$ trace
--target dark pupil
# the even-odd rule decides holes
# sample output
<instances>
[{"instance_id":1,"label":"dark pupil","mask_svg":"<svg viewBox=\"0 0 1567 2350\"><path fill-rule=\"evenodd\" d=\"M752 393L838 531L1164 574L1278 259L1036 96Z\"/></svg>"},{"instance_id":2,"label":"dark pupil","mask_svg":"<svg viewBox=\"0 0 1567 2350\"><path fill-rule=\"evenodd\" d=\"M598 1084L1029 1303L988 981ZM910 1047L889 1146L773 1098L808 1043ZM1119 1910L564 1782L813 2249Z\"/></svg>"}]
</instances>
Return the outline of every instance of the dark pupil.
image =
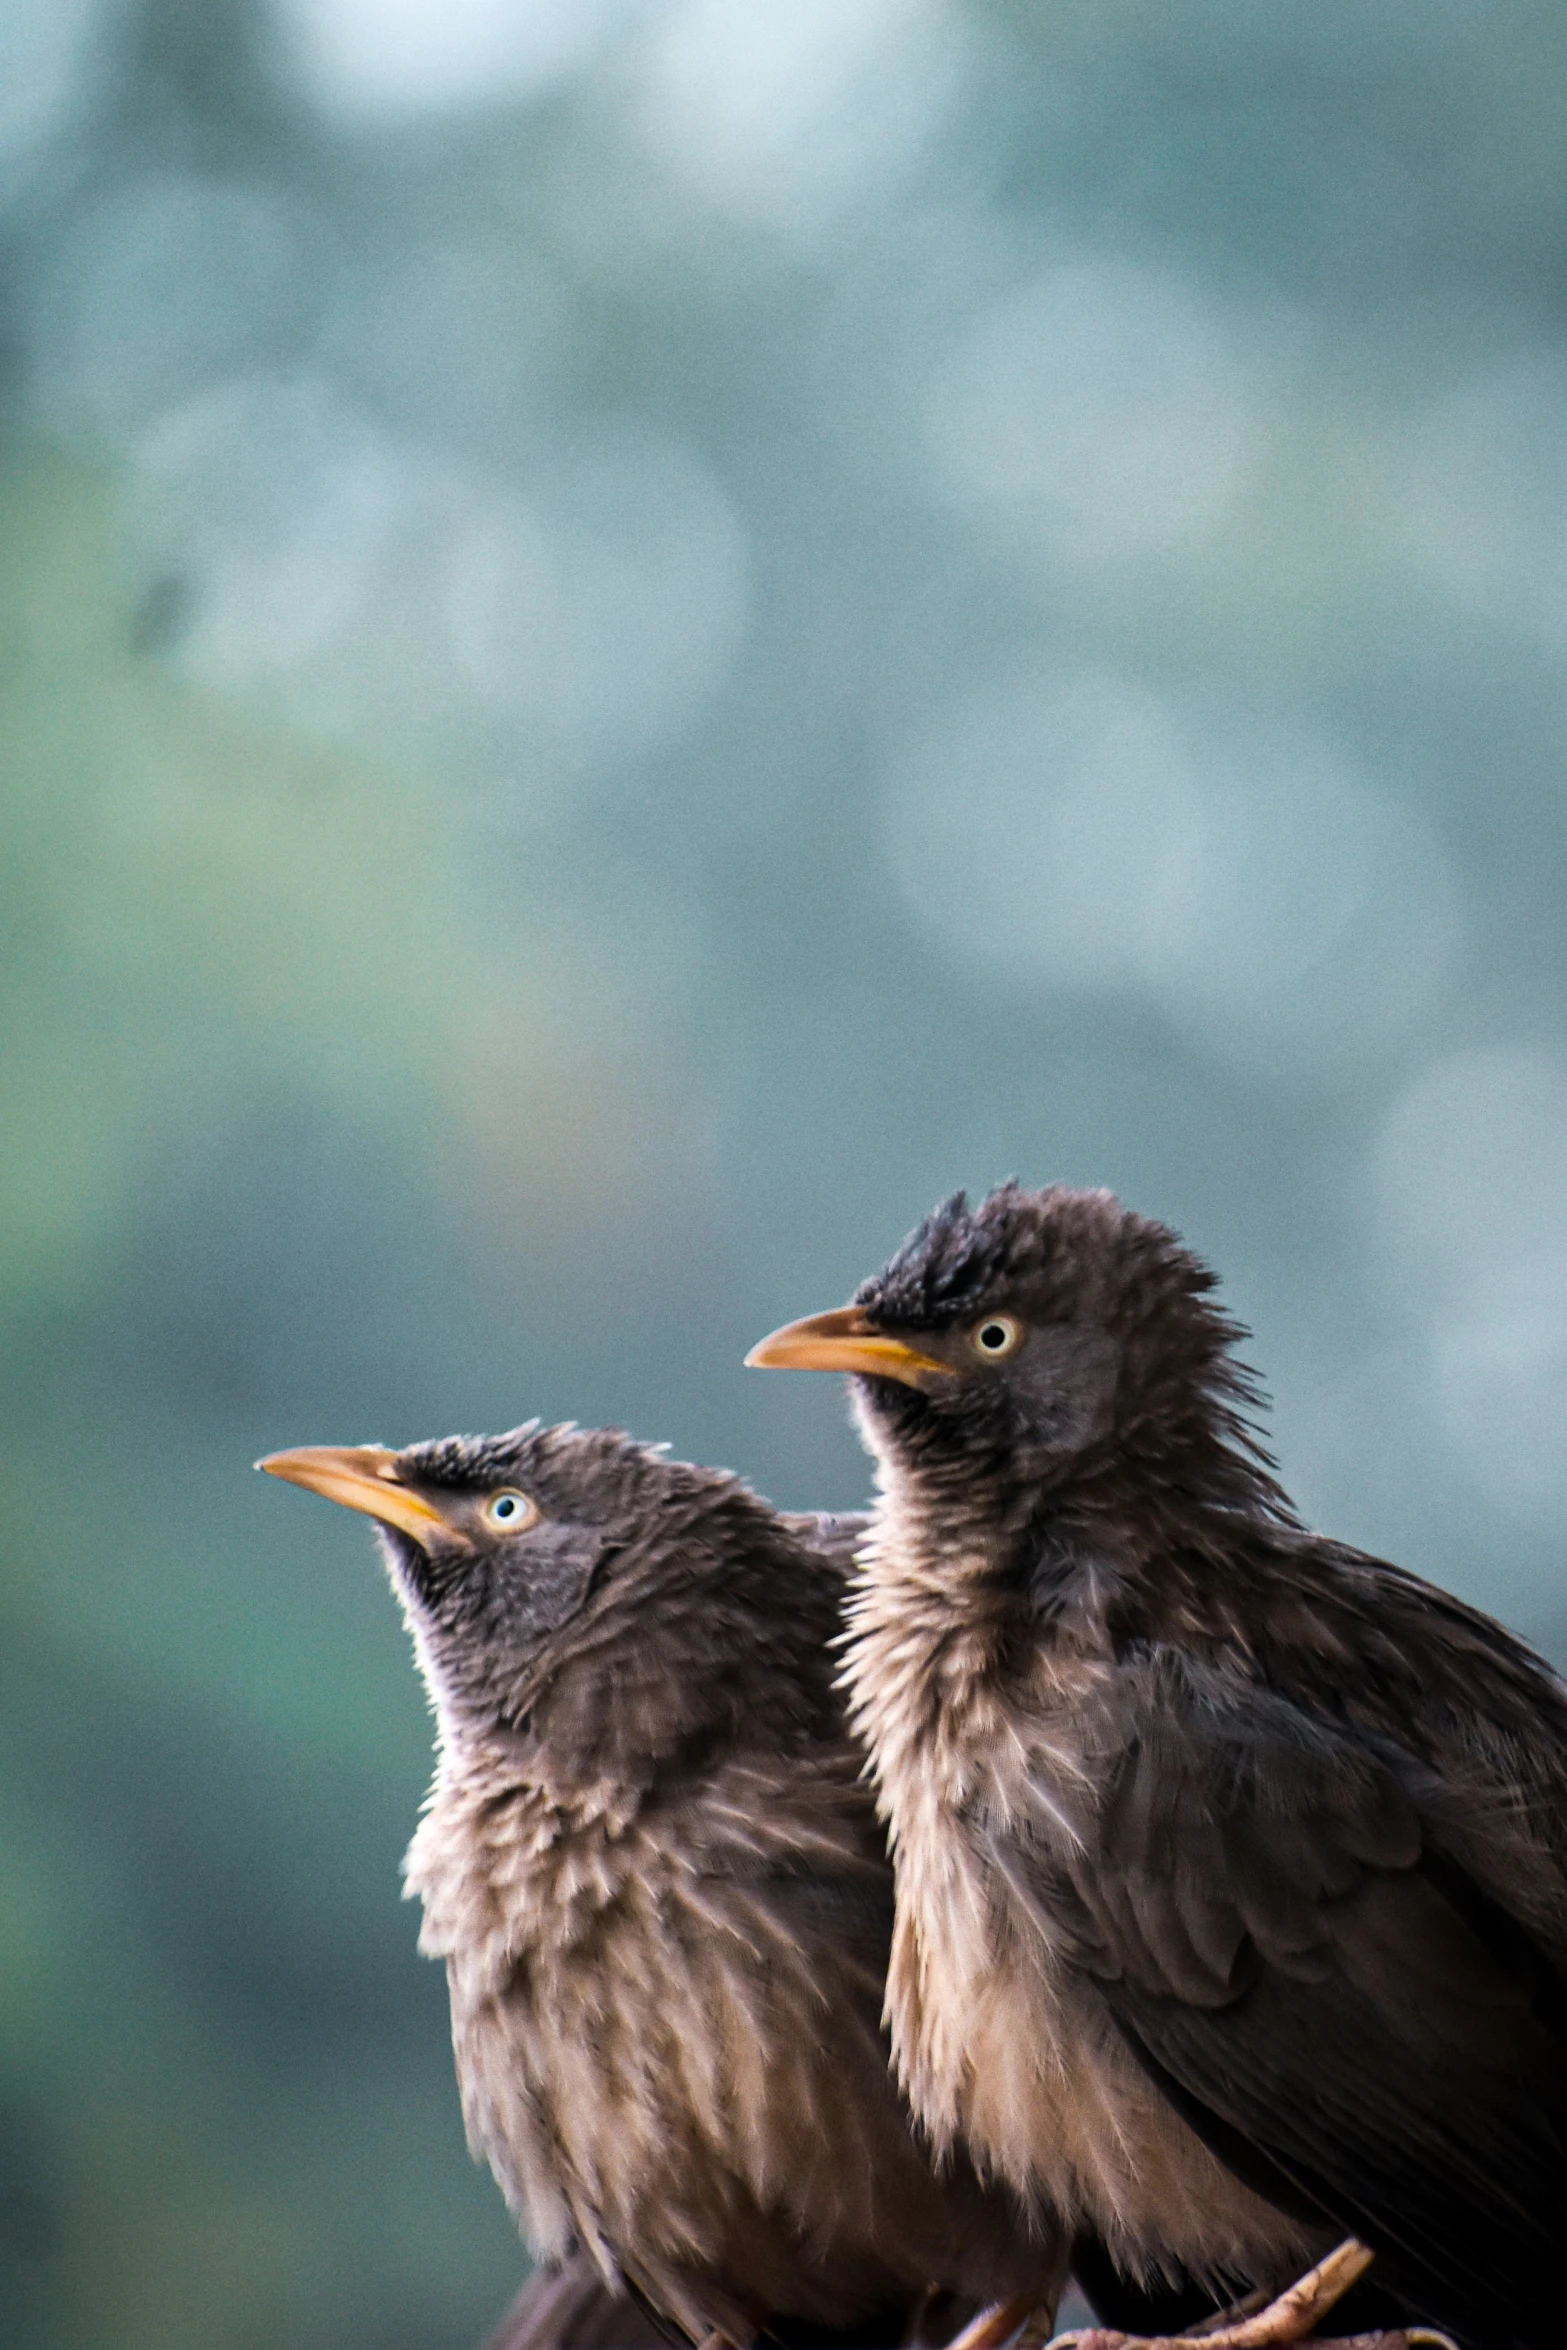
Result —
<instances>
[{"instance_id":1,"label":"dark pupil","mask_svg":"<svg viewBox=\"0 0 1567 2350\"><path fill-rule=\"evenodd\" d=\"M1008 1333L1004 1325L997 1323L990 1323L981 1328L980 1343L989 1350L998 1350L1005 1345Z\"/></svg>"},{"instance_id":2,"label":"dark pupil","mask_svg":"<svg viewBox=\"0 0 1567 2350\"><path fill-rule=\"evenodd\" d=\"M516 1513L516 1501L511 1497L503 1497L497 1501L494 1507L494 1515L499 1519L507 1519Z\"/></svg>"}]
</instances>

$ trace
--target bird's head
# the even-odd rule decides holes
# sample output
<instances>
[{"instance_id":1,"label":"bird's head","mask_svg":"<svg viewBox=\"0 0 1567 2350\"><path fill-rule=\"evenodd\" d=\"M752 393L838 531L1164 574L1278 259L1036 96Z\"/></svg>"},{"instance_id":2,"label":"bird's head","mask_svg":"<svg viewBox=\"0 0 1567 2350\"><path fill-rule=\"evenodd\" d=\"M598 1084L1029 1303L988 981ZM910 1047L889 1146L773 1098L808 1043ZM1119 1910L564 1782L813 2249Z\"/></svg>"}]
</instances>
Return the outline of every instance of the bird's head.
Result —
<instances>
[{"instance_id":1,"label":"bird's head","mask_svg":"<svg viewBox=\"0 0 1567 2350\"><path fill-rule=\"evenodd\" d=\"M1250 1380L1228 1351L1239 1332L1213 1301L1214 1277L1168 1228L1125 1210L1110 1193L1057 1187L1031 1192L1009 1182L972 1209L961 1192L937 1208L847 1306L788 1325L761 1342L746 1360L756 1367L837 1370L851 1375L858 1419L887 1476L918 1485L945 1508L1023 1524L1046 1492L1111 1493L1135 1477L1141 1489L1172 1484L1218 1500L1273 1493L1245 1415L1256 1403Z\"/></svg>"},{"instance_id":2,"label":"bird's head","mask_svg":"<svg viewBox=\"0 0 1567 2350\"><path fill-rule=\"evenodd\" d=\"M532 1423L495 1438L449 1438L393 1451L377 1446L304 1448L270 1455L257 1466L372 1518L444 1728L449 1736L532 1731L610 1749L645 1752L691 1725L727 1646L761 1648L746 1613L768 1598L773 1549L793 1550L773 1515L735 1478L675 1461L616 1432Z\"/></svg>"}]
</instances>

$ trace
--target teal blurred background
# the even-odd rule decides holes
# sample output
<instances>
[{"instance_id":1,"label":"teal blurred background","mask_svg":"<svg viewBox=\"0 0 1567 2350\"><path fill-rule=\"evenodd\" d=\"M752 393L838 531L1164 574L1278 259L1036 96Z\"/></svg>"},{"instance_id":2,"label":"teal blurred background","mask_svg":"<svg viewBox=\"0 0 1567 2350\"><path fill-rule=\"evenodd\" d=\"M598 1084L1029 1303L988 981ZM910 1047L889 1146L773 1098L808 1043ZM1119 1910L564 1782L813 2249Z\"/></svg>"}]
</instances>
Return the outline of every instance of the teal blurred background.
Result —
<instances>
[{"instance_id":1,"label":"teal blurred background","mask_svg":"<svg viewBox=\"0 0 1567 2350\"><path fill-rule=\"evenodd\" d=\"M250 1474L267 1448L495 1429L533 1413L621 1422L800 1505L854 1504L866 1475L828 1388L741 1375L743 1347L782 1318L840 1300L941 1192L1013 1174L1111 1184L1215 1259L1273 1392L1285 1476L1317 1521L1445 1581L1562 1653L1566 1370L1567 16L1542 4L912 0L0 0L0 904L4 905L0 1053L0 2342L41 2350L466 2350L523 2268L500 2198L463 2152L439 1973L417 1958L397 1870L429 1770L430 1722L363 1524Z\"/></svg>"}]
</instances>

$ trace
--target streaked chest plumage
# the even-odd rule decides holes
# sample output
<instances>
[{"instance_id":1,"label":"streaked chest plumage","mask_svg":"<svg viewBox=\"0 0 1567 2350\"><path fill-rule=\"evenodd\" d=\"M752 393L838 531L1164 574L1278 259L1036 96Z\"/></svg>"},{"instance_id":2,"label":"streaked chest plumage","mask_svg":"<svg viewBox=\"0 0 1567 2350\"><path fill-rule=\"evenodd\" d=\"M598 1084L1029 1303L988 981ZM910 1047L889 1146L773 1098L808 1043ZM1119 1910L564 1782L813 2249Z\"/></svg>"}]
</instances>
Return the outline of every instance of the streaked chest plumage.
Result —
<instances>
[{"instance_id":1,"label":"streaked chest plumage","mask_svg":"<svg viewBox=\"0 0 1567 2350\"><path fill-rule=\"evenodd\" d=\"M869 1746L894 1853L898 1903L887 1999L895 2062L911 2101L939 2145L961 2144L1026 2198L1095 2225L1131 2269L1181 2263L1194 2274L1228 2271L1271 2283L1316 2242L1251 2193L1219 2164L1147 2079L1049 1909L1051 1851L1090 1847L1112 1664L1090 1652L1029 1647L1023 1683L998 1668L1005 1608L989 1594L985 1560L942 1557L939 1578L919 1563L919 1545L908 1544L893 1489L863 1559L844 1674L856 1725Z\"/></svg>"},{"instance_id":2,"label":"streaked chest plumage","mask_svg":"<svg viewBox=\"0 0 1567 2350\"><path fill-rule=\"evenodd\" d=\"M743 2339L771 2309L833 2322L944 2277L988 2297L1053 2272L1055 2232L1030 2249L997 2199L933 2177L894 2090L879 2025L885 1926L863 1933L813 1908L815 1870L855 1882L857 1843L875 1844L867 1803L843 1759L793 1763L788 1788L740 1765L710 1785L671 1837L668 1820L588 1788L560 1797L447 1763L409 1857L408 1884L426 1905L421 1947L447 1961L455 2052L470 2143L490 2163L537 2252L548 2258L581 2239L609 2274L627 2273L697 2336L715 2323ZM871 1866L875 1916L886 1916Z\"/></svg>"}]
</instances>

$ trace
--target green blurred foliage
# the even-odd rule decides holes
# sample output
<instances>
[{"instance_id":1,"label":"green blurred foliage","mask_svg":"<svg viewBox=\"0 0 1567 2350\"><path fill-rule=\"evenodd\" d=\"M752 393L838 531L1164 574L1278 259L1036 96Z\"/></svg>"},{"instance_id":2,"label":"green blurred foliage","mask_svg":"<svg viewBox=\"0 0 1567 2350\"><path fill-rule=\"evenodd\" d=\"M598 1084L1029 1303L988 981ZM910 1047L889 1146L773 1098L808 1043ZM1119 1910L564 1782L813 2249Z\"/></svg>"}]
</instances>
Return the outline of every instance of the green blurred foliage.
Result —
<instances>
[{"instance_id":1,"label":"green blurred foliage","mask_svg":"<svg viewBox=\"0 0 1567 2350\"><path fill-rule=\"evenodd\" d=\"M346 759L324 756L170 680L133 651L133 617L112 484L65 460L24 452L0 475L0 533L8 552L0 599L4 651L6 969L0 1073L0 1210L6 1284L53 1290L90 1275L168 1121L237 1083L264 1082L269 1069L304 1070L329 1100L414 1103L425 1088L433 1118L445 1065L478 997L435 803Z\"/></svg>"},{"instance_id":2,"label":"green blurred foliage","mask_svg":"<svg viewBox=\"0 0 1567 2350\"><path fill-rule=\"evenodd\" d=\"M351 1586L279 1571L235 1497L240 1447L204 1459L144 1386L77 1414L23 1386L16 1350L43 1320L92 1313L171 1131L193 1138L246 1094L288 1075L338 1112L441 1128L467 1017L484 995L456 925L457 877L430 800L173 682L136 654L113 485L77 463L24 451L2 478L5 1004L0 1032L0 1232L14 1411L0 1507L0 1646L7 1798L0 1819L0 2297L18 2341L190 2345L423 2340L423 2327L485 2323L517 2264L502 2214L454 2162L459 2134L439 2027L440 1986L414 1972L411 1918L393 1920L394 1969L381 1954L399 1841L420 1795L429 1751L398 1635L360 1559ZM379 1869L341 1848L369 1829Z\"/></svg>"}]
</instances>

